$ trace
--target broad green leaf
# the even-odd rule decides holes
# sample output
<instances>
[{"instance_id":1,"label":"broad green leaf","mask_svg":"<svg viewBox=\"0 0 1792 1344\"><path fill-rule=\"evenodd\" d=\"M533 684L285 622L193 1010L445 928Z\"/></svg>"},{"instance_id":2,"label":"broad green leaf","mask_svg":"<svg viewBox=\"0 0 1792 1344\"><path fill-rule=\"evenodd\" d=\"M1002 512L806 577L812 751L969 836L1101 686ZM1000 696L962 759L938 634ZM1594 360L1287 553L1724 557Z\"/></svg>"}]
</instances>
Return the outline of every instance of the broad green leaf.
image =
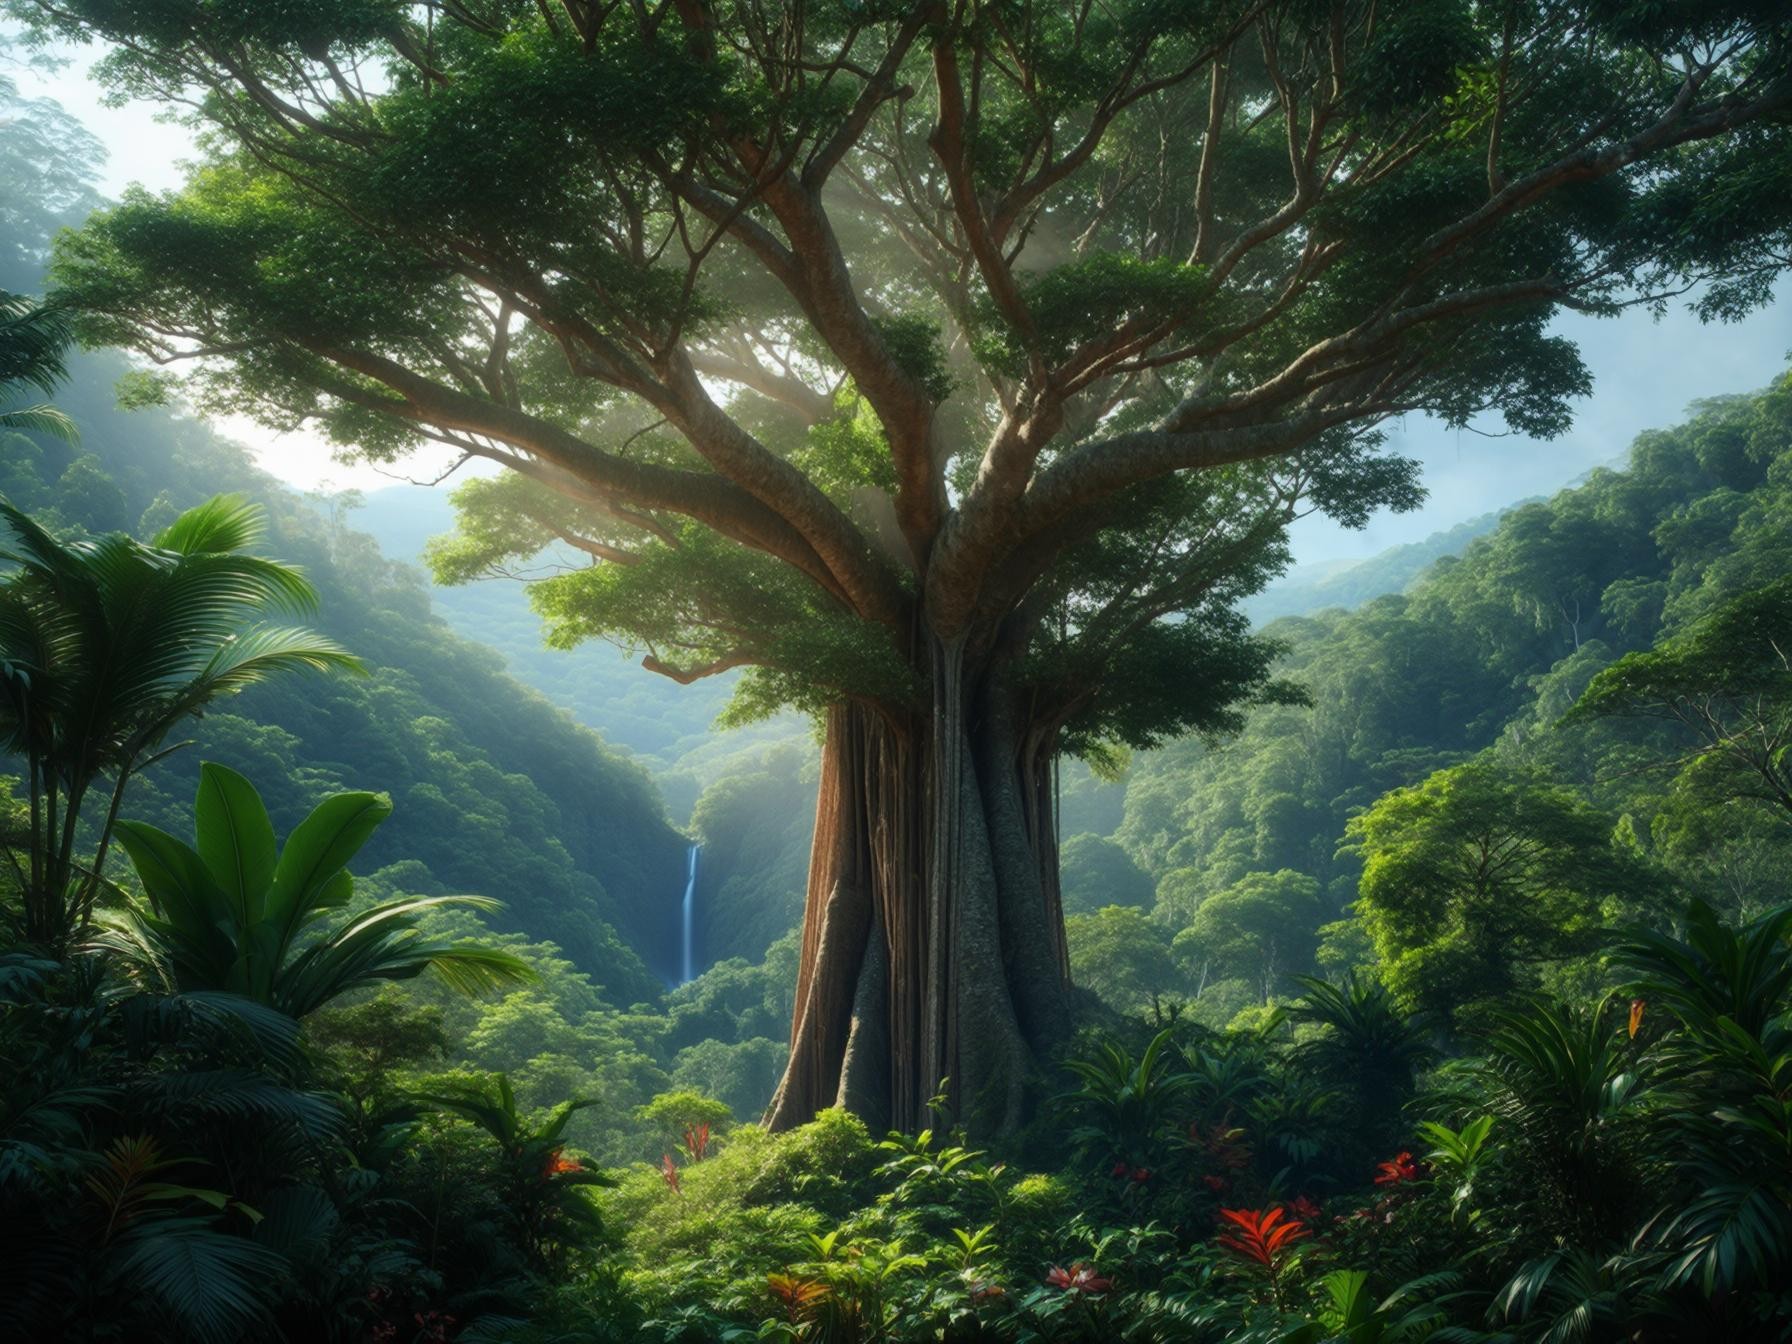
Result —
<instances>
[{"instance_id":1,"label":"broad green leaf","mask_svg":"<svg viewBox=\"0 0 1792 1344\"><path fill-rule=\"evenodd\" d=\"M392 812L390 800L384 795L362 792L343 792L324 799L290 834L276 864L267 915L286 928L288 940L327 883L343 870L376 829Z\"/></svg>"},{"instance_id":2,"label":"broad green leaf","mask_svg":"<svg viewBox=\"0 0 1792 1344\"><path fill-rule=\"evenodd\" d=\"M146 823L121 821L115 831L156 910L172 923L189 932L211 925L227 915L227 901L200 855L180 840Z\"/></svg>"},{"instance_id":3,"label":"broad green leaf","mask_svg":"<svg viewBox=\"0 0 1792 1344\"><path fill-rule=\"evenodd\" d=\"M195 827L198 852L218 884L235 905L240 925L251 928L261 917L269 884L273 879L277 857L277 844L272 823L255 787L240 774L214 762L203 763L195 807Z\"/></svg>"}]
</instances>

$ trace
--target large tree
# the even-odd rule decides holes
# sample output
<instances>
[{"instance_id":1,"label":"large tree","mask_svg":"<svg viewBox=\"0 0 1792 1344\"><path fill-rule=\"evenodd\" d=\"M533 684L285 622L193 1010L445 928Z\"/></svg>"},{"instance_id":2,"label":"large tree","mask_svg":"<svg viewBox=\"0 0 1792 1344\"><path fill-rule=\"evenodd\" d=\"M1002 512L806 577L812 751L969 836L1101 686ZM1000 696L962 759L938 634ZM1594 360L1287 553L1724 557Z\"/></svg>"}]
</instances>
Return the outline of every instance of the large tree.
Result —
<instances>
[{"instance_id":1,"label":"large tree","mask_svg":"<svg viewBox=\"0 0 1792 1344\"><path fill-rule=\"evenodd\" d=\"M1364 864L1355 910L1374 944L1383 981L1411 1008L1472 1022L1489 1002L1534 986L1543 967L1592 952L1601 926L1615 919L1652 913L1661 891L1659 876L1630 849L1614 842L1611 819L1547 779L1482 760L1436 772L1420 784L1390 792L1350 821L1347 836Z\"/></svg>"},{"instance_id":2,"label":"large tree","mask_svg":"<svg viewBox=\"0 0 1792 1344\"><path fill-rule=\"evenodd\" d=\"M1114 3L646 0L318 0L304 5L8 0L48 30L110 42L109 74L126 93L183 107L210 129L207 159L181 193L132 196L61 247L60 286L93 315L88 334L201 368L201 399L287 426L309 421L374 458L434 441L512 473L464 488L464 537L437 557L449 576L509 567L556 538L593 562L540 586L556 639L614 638L679 680L744 666L743 711L792 704L825 714L827 733L790 1064L770 1117L785 1126L840 1098L874 1118L914 1125L943 1077L968 1121L996 1128L1021 1114L1032 1057L1064 1029L1067 981L1049 799L1053 758L1226 726L1239 703L1266 694L1269 650L1248 640L1230 602L1278 562L1284 522L1307 506L1350 519L1415 498L1409 465L1377 454L1376 423L1411 410L1463 424L1492 409L1521 433L1556 434L1589 379L1550 315L1659 301L1703 277L1706 310L1726 317L1764 300L1788 250L1789 22L1772 0L1506 0L1118 0Z\"/></svg>"}]
</instances>

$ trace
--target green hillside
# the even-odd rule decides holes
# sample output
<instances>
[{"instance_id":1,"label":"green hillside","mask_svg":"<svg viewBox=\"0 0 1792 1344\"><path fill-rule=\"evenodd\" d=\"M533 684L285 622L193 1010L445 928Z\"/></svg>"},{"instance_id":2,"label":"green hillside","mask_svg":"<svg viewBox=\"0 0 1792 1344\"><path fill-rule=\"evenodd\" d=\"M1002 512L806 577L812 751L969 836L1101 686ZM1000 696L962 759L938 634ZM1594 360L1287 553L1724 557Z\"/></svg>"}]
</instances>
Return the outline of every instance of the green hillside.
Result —
<instances>
[{"instance_id":1,"label":"green hillside","mask_svg":"<svg viewBox=\"0 0 1792 1344\"><path fill-rule=\"evenodd\" d=\"M1286 616L1308 615L1330 607L1353 609L1378 596L1403 591L1439 558L1460 553L1471 541L1492 531L1505 513L1523 500L1434 533L1418 542L1399 545L1362 560L1295 566L1290 572L1240 604L1242 609L1260 626Z\"/></svg>"},{"instance_id":2,"label":"green hillside","mask_svg":"<svg viewBox=\"0 0 1792 1344\"><path fill-rule=\"evenodd\" d=\"M209 494L232 489L268 505L274 517L269 552L302 564L322 594L319 627L363 658L370 676L297 679L254 689L217 707L196 726L193 746L159 768L132 799L136 813L162 824L185 807L198 759L216 759L266 783L276 824L291 824L322 790L362 786L392 793L397 811L365 856L375 866L406 860L424 865L410 886L488 893L506 900L506 921L539 937L552 936L624 1001L652 994L672 972L684 841L668 823L647 771L573 724L537 693L505 675L499 656L456 635L432 612L429 594L416 572L386 560L371 539L331 519L254 468L243 451L191 419L156 409L125 413L114 406L113 384L127 371L122 359L104 354L80 357L60 402L82 429L78 448L11 435L0 446L0 493L53 525L81 532L148 531Z\"/></svg>"},{"instance_id":3,"label":"green hillside","mask_svg":"<svg viewBox=\"0 0 1792 1344\"><path fill-rule=\"evenodd\" d=\"M1728 829L1697 821L1711 804L1694 786L1646 764L1667 739L1647 722L1605 721L1563 729L1556 723L1597 673L1620 657L1675 635L1721 602L1792 571L1792 381L1764 394L1703 402L1686 423L1639 437L1623 470L1597 470L1581 485L1507 512L1493 531L1437 562L1403 593L1383 594L1358 608L1283 619L1268 628L1289 647L1281 669L1308 690L1311 706L1258 709L1236 739L1215 747L1191 739L1136 759L1126 780L1120 856L1105 854L1107 879L1119 888L1134 867L1156 884L1154 915L1125 959L1099 971L1109 986L1156 963L1176 991L1188 992L1205 953L1215 954L1218 979L1258 964L1273 934L1239 932L1221 956L1213 929L1190 934L1208 903L1222 896L1282 926L1283 975L1367 956L1362 930L1345 917L1358 892L1363 862L1347 831L1351 820L1391 791L1418 784L1439 770L1474 760L1516 775L1531 774L1580 789L1631 848L1731 910L1746 914L1775 899L1792 877L1792 833L1731 807ZM1318 894L1302 911L1267 904L1260 883L1275 874L1299 874ZM1221 1017L1276 991L1277 979L1212 986L1210 1011ZM1182 971L1149 960L1168 953L1174 940Z\"/></svg>"}]
</instances>

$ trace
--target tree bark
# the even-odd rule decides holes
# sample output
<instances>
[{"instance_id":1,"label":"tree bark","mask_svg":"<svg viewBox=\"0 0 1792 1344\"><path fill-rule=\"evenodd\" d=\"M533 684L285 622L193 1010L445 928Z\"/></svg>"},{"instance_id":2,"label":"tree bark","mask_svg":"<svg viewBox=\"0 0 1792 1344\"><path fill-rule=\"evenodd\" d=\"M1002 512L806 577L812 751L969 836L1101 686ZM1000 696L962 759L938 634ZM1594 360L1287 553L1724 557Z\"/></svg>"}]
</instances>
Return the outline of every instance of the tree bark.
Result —
<instances>
[{"instance_id":1,"label":"tree bark","mask_svg":"<svg viewBox=\"0 0 1792 1344\"><path fill-rule=\"evenodd\" d=\"M1024 1121L1042 1053L1063 1036L1069 1021L1069 986L1057 881L1049 733L1030 723L989 673L967 674L962 640L931 646L931 706L924 715L841 703L827 717L789 1063L766 1120L776 1130L803 1124L825 1106L844 1105L875 1127L914 1129L930 1124L930 1103L943 1087L949 1114L979 1135L1009 1131Z\"/></svg>"}]
</instances>

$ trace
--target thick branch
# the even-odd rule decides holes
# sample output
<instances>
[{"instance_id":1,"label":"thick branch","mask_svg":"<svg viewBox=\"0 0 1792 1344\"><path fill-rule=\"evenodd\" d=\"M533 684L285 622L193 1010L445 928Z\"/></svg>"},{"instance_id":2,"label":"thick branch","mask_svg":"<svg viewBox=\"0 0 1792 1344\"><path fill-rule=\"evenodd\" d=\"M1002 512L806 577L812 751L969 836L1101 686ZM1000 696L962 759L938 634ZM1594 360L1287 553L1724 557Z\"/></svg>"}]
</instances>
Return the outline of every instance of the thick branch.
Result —
<instances>
[{"instance_id":1,"label":"thick branch","mask_svg":"<svg viewBox=\"0 0 1792 1344\"><path fill-rule=\"evenodd\" d=\"M315 352L340 366L374 379L402 398L384 407L388 412L415 421L485 436L527 452L568 472L602 499L646 509L663 509L699 521L723 535L789 563L850 606L850 597L821 558L791 524L724 477L628 460L607 453L552 424L516 410L442 386L385 357L361 351L324 348Z\"/></svg>"}]
</instances>

